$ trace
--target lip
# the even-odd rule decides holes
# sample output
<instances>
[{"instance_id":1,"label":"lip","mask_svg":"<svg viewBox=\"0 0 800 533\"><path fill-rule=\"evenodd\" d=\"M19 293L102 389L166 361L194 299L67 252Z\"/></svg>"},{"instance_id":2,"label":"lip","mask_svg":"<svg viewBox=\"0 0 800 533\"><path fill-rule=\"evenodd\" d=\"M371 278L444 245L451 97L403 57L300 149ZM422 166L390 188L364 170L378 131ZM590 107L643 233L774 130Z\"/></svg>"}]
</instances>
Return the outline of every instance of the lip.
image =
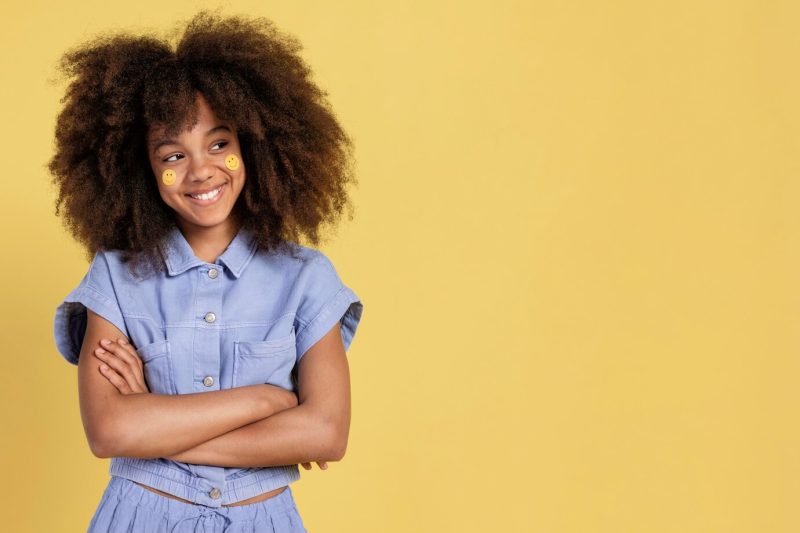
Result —
<instances>
[{"instance_id":1,"label":"lip","mask_svg":"<svg viewBox=\"0 0 800 533\"><path fill-rule=\"evenodd\" d=\"M193 193L196 194L203 194L214 190L218 188L220 189L219 193L213 198L206 200L198 199L194 198L188 194L184 196L189 199L189 201L198 205L205 206L214 204L220 200L226 189L227 183L223 183L222 185L207 190L203 192Z\"/></svg>"},{"instance_id":2,"label":"lip","mask_svg":"<svg viewBox=\"0 0 800 533\"><path fill-rule=\"evenodd\" d=\"M185 194L196 194L194 195L204 194L212 191L220 187L221 184L209 188L190 192Z\"/></svg>"}]
</instances>

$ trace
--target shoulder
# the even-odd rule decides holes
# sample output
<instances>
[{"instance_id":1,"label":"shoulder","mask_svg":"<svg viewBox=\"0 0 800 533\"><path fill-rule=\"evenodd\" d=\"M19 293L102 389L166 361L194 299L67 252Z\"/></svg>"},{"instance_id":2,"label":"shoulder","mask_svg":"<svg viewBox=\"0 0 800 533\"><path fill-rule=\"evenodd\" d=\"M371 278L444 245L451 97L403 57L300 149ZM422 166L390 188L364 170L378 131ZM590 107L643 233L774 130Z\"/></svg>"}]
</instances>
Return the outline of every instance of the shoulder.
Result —
<instances>
[{"instance_id":1,"label":"shoulder","mask_svg":"<svg viewBox=\"0 0 800 533\"><path fill-rule=\"evenodd\" d=\"M289 277L302 276L312 272L324 272L334 270L333 264L327 256L321 251L315 248L294 243L291 243L289 249L264 253L256 254L256 260L261 263Z\"/></svg>"},{"instance_id":2,"label":"shoulder","mask_svg":"<svg viewBox=\"0 0 800 533\"><path fill-rule=\"evenodd\" d=\"M295 244L291 251L271 252L257 255L255 266L251 263L246 270L248 283L255 283L259 286L266 283L279 292L284 291L294 297L302 308L303 302L316 298L327 299L343 288L343 283L331 261L326 254L316 248Z\"/></svg>"},{"instance_id":3,"label":"shoulder","mask_svg":"<svg viewBox=\"0 0 800 533\"><path fill-rule=\"evenodd\" d=\"M89 271L89 283L97 283L106 280L118 287L132 287L137 286L144 282L153 282L166 276L166 269L159 269L143 272L141 268L137 270L133 270L134 263L130 255L121 250L115 249L98 249L93 258Z\"/></svg>"},{"instance_id":4,"label":"shoulder","mask_svg":"<svg viewBox=\"0 0 800 533\"><path fill-rule=\"evenodd\" d=\"M100 249L96 251L92 260L89 266L88 275L88 285L103 286L108 284L116 275L117 267L113 255L108 251Z\"/></svg>"}]
</instances>

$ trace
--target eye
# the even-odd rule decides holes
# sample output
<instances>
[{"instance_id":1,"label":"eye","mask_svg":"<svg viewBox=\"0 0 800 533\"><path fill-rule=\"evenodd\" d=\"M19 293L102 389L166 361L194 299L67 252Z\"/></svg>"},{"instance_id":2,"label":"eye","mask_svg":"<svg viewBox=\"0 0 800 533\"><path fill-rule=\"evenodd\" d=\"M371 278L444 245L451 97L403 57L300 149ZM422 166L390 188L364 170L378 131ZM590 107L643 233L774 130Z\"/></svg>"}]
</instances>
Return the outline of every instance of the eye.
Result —
<instances>
[{"instance_id":1,"label":"eye","mask_svg":"<svg viewBox=\"0 0 800 533\"><path fill-rule=\"evenodd\" d=\"M177 160L173 159L171 158L178 157L182 157L182 155L180 154L173 154L164 159L163 158L163 162L173 162Z\"/></svg>"},{"instance_id":2,"label":"eye","mask_svg":"<svg viewBox=\"0 0 800 533\"><path fill-rule=\"evenodd\" d=\"M220 149L228 144L228 141L220 141L213 144L212 147L215 146L222 145Z\"/></svg>"}]
</instances>

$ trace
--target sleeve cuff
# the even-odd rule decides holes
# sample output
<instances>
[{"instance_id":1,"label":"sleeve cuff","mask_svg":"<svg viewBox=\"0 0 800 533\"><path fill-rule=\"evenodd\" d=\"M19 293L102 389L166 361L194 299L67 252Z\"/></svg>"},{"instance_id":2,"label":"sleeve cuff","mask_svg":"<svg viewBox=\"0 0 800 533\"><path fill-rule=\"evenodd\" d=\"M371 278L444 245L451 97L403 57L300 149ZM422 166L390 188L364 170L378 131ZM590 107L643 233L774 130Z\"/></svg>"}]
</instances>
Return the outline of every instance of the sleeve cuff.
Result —
<instances>
[{"instance_id":1,"label":"sleeve cuff","mask_svg":"<svg viewBox=\"0 0 800 533\"><path fill-rule=\"evenodd\" d=\"M349 287L343 287L302 330L298 332L296 339L297 358L298 362L309 348L322 338L335 324L339 322L345 352L351 344L362 315L363 305L358 296Z\"/></svg>"},{"instance_id":2,"label":"sleeve cuff","mask_svg":"<svg viewBox=\"0 0 800 533\"><path fill-rule=\"evenodd\" d=\"M56 309L54 324L54 333L56 345L59 352L68 362L77 365L79 356L86 330L87 322L87 308L109 321L123 332L127 332L123 317L116 304L108 300L108 298L88 285L84 285L73 290Z\"/></svg>"}]
</instances>

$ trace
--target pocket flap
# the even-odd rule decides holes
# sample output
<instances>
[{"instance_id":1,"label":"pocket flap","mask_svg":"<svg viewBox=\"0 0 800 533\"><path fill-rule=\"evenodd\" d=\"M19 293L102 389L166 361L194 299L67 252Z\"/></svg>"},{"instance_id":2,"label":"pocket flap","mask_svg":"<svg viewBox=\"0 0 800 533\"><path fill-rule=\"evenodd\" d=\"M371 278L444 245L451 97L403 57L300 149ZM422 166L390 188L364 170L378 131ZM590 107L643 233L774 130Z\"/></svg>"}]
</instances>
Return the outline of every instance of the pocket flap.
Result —
<instances>
[{"instance_id":1,"label":"pocket flap","mask_svg":"<svg viewBox=\"0 0 800 533\"><path fill-rule=\"evenodd\" d=\"M143 361L146 361L168 353L169 351L169 343L166 339L141 347L136 350L138 354Z\"/></svg>"},{"instance_id":2,"label":"pocket flap","mask_svg":"<svg viewBox=\"0 0 800 533\"><path fill-rule=\"evenodd\" d=\"M235 354L242 355L265 356L270 356L277 355L295 346L295 336L293 331L290 335L277 339L262 341L234 341L234 348Z\"/></svg>"}]
</instances>

